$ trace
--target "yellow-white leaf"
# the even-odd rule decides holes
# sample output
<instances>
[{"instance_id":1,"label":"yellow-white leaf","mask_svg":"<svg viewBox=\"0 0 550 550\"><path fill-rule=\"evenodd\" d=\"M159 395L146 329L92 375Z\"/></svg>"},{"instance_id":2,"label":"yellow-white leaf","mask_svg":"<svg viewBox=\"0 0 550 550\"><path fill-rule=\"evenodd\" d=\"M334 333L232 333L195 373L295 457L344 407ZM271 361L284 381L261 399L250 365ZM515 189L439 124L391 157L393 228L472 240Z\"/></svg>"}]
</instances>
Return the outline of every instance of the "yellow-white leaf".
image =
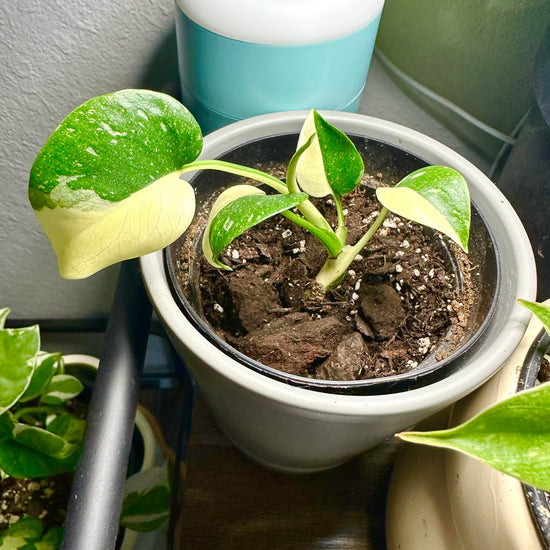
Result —
<instances>
[{"instance_id":1,"label":"yellow-white leaf","mask_svg":"<svg viewBox=\"0 0 550 550\"><path fill-rule=\"evenodd\" d=\"M311 144L304 152L299 159L296 170L296 175L300 188L311 196L316 197L322 197L333 194L333 192L326 175L319 139L317 135L315 136ZM298 141L297 150L301 147L309 140L311 136L317 134L315 125L314 114L314 110L311 110L306 119L301 130Z\"/></svg>"},{"instance_id":2,"label":"yellow-white leaf","mask_svg":"<svg viewBox=\"0 0 550 550\"><path fill-rule=\"evenodd\" d=\"M458 244L464 248L463 242L459 234L452 226L442 212L436 208L427 200L414 190L406 187L395 187L387 188L385 187L376 189L377 196L381 204L399 216L403 217L439 231L445 234Z\"/></svg>"},{"instance_id":3,"label":"yellow-white leaf","mask_svg":"<svg viewBox=\"0 0 550 550\"><path fill-rule=\"evenodd\" d=\"M194 189L185 181L180 178L180 172L176 171L163 177L121 201L115 203L99 200L95 203L87 201L88 208L45 208L35 212L56 252L60 275L67 279L78 279L87 277L114 263L156 251L169 245L185 231L191 222L195 209Z\"/></svg>"}]
</instances>

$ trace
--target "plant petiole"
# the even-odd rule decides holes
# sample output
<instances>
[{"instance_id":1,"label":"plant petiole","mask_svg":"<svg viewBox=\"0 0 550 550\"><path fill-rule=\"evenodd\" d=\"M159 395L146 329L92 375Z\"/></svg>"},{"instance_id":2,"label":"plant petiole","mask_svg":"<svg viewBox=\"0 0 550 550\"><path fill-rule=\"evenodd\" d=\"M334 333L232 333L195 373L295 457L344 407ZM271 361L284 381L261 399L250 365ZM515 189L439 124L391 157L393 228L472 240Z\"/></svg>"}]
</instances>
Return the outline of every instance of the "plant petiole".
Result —
<instances>
[{"instance_id":1,"label":"plant petiole","mask_svg":"<svg viewBox=\"0 0 550 550\"><path fill-rule=\"evenodd\" d=\"M315 281L325 289L329 289L338 283L345 274L347 270L356 257L369 242L374 234L383 222L389 211L387 208L383 207L375 221L368 230L355 245L344 246L340 254L335 258L328 258L316 277Z\"/></svg>"},{"instance_id":2,"label":"plant petiole","mask_svg":"<svg viewBox=\"0 0 550 550\"><path fill-rule=\"evenodd\" d=\"M276 177L259 170L220 160L197 160L186 165L181 168L180 173L185 173L207 169L220 171L243 177L253 179L270 187L281 194L285 194L290 192L289 187ZM308 199L296 207L310 223L327 233L334 233L333 229L315 206ZM325 242L322 243L327 246Z\"/></svg>"}]
</instances>

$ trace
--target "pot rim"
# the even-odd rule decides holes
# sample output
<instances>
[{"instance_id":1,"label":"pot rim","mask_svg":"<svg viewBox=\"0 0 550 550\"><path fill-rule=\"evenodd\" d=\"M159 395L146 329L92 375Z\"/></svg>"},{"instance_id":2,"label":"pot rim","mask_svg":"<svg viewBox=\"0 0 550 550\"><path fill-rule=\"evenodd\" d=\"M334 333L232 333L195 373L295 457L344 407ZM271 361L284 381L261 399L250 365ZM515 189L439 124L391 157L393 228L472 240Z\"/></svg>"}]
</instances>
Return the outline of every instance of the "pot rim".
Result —
<instances>
[{"instance_id":1,"label":"pot rim","mask_svg":"<svg viewBox=\"0 0 550 550\"><path fill-rule=\"evenodd\" d=\"M472 200L490 228L495 224L503 227L504 231L490 231L494 235L497 258L502 270L502 290L508 298L505 303L497 304L494 315L485 332L474 345L479 354L457 372L444 379L425 386L391 394L362 396L326 393L290 386L254 371L227 356L202 336L198 330L186 319L173 298L164 265L163 250L140 258L143 278L153 304L172 336L183 341L190 352L210 364L214 370L252 392L294 407L342 415L383 415L390 408L396 414L421 409L436 410L469 393L494 374L520 341L525 330L530 314L514 302L516 298L535 299L536 279L534 257L525 230L513 209L499 190L480 170L448 147L416 131L394 123L358 114L330 111L320 111L327 120L349 134L362 135L400 148L430 163L445 164L459 170L469 182ZM213 157L244 143L270 135L280 135L298 131L308 111L291 111L258 116L229 125L206 136L202 156Z\"/></svg>"}]
</instances>

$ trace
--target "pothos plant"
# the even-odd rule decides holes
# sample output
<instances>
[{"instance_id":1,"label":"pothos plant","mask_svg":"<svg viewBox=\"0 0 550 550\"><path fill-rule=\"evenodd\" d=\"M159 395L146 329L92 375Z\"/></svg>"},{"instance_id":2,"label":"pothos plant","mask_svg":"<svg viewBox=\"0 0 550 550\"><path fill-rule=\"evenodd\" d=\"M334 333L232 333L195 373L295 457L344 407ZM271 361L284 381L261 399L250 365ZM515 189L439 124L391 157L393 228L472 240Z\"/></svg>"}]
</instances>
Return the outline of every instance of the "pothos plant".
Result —
<instances>
[{"instance_id":1,"label":"pothos plant","mask_svg":"<svg viewBox=\"0 0 550 550\"><path fill-rule=\"evenodd\" d=\"M312 233L326 248L327 258L312 287L321 295L340 281L353 260L367 244L389 211L440 231L467 250L470 224L470 198L466 181L455 169L430 165L406 176L394 187L377 189L376 194L382 206L378 217L357 242L348 244L345 215L340 198L360 184L364 169L360 154L347 136L327 122L314 109L307 116L299 137L296 152L288 164L285 182L259 170L218 160L198 159L203 144L200 128L184 106L170 96L146 90L124 90L91 99L70 113L54 132L36 158L30 174L29 199L57 255L60 274L66 278L83 278L111 264L161 249L170 244L186 230L194 216L195 200L193 188L183 179L186 173L202 170L217 170L255 180L259 185L238 184L228 188L218 197L211 210L203 238L203 251L210 264L222 269L230 269L218 259L221 252L240 234L270 217L281 214ZM331 196L337 212L337 222L334 228L309 199Z\"/></svg>"},{"instance_id":2,"label":"pothos plant","mask_svg":"<svg viewBox=\"0 0 550 550\"><path fill-rule=\"evenodd\" d=\"M86 422L74 403L85 387L79 379L67 373L62 354L41 351L39 325L22 328L4 328L10 309L0 307L0 478L34 479L75 471L81 452ZM128 477L120 525L139 531L156 529L168 516L170 500L166 468L155 467ZM45 550L58 548L62 535L62 527L55 527L46 532L39 518L26 517L22 519L0 534L0 547Z\"/></svg>"},{"instance_id":3,"label":"pothos plant","mask_svg":"<svg viewBox=\"0 0 550 550\"><path fill-rule=\"evenodd\" d=\"M482 461L496 469L542 490L550 491L550 382L545 382L531 389L525 390L486 409L465 423L450 429L425 432L412 431L396 434L402 439L409 442L458 451ZM550 306L525 300L518 300L520 304L530 310L542 323L546 332L550 335Z\"/></svg>"}]
</instances>

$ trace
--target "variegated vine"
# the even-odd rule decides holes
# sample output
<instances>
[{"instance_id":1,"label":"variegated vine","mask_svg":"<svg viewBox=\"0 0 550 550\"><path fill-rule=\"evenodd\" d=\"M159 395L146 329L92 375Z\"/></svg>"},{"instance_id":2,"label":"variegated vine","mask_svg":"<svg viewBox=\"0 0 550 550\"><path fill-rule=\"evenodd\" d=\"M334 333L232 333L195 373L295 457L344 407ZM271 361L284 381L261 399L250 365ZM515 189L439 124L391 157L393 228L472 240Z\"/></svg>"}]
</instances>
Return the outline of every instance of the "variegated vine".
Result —
<instances>
[{"instance_id":1,"label":"variegated vine","mask_svg":"<svg viewBox=\"0 0 550 550\"><path fill-rule=\"evenodd\" d=\"M513 396L495 404L464 423L449 429L425 432L417 431L404 432L397 435L403 440L424 445L455 450L479 460L502 472L545 491L550 491L550 391L550 382L545 382L534 387L517 393ZM517 300L521 305L531 311L542 324L546 332L550 335L550 308L548 303L543 304L522 300Z\"/></svg>"},{"instance_id":2,"label":"variegated vine","mask_svg":"<svg viewBox=\"0 0 550 550\"><path fill-rule=\"evenodd\" d=\"M455 169L439 166L428 166L408 175L393 188L380 188L375 192L382 205L380 215L357 243L348 243L341 197L359 185L364 171L363 160L350 139L312 110L307 117L300 134L296 152L289 163L285 182L258 170L218 160L197 160L203 143L200 129L186 109L170 96L143 90L126 90L93 98L71 113L55 131L37 157L31 172L29 195L31 203L57 254L60 272L66 278L85 277L115 262L148 253L168 245L187 228L193 216L195 206L193 190L181 177L184 173L207 169L223 171L253 179L270 188L269 193L256 186L234 185L221 194L211 210L203 240L203 251L208 261L217 268L230 269L219 260L220 253L244 231L277 214L282 214L315 235L327 250L327 261L315 279L322 294L341 279L356 256L367 244L389 211L443 232L467 251L470 222L470 198L466 181ZM331 196L337 212L337 227L332 227L310 199Z\"/></svg>"}]
</instances>

